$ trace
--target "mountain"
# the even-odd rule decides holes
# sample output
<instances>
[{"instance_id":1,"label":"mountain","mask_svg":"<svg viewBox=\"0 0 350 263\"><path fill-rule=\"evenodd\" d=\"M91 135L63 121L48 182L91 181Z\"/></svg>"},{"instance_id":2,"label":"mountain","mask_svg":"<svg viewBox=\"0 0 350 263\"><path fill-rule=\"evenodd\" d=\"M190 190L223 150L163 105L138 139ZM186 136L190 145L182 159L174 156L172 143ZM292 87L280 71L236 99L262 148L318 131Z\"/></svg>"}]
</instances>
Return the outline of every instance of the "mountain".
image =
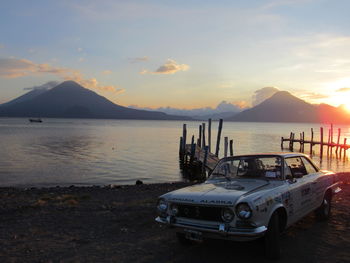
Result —
<instances>
[{"instance_id":1,"label":"mountain","mask_svg":"<svg viewBox=\"0 0 350 263\"><path fill-rule=\"evenodd\" d=\"M230 121L253 122L298 122L331 123L350 123L350 115L345 113L343 110L326 104L317 105L313 105L302 100L292 95L286 91L280 91L275 94L258 105L252 108L245 110L238 114L227 119Z\"/></svg>"},{"instance_id":2,"label":"mountain","mask_svg":"<svg viewBox=\"0 0 350 263\"><path fill-rule=\"evenodd\" d=\"M29 100L37 96L42 94L48 90L45 89L35 89L23 95L8 102L0 105L1 106L7 105L5 106L13 105L13 104Z\"/></svg>"},{"instance_id":3,"label":"mountain","mask_svg":"<svg viewBox=\"0 0 350 263\"><path fill-rule=\"evenodd\" d=\"M167 114L173 115L186 116L199 120L206 120L210 118L214 120L219 119L225 119L234 115L243 110L238 106L231 103L225 101L221 101L215 108L208 107L189 109L184 109L169 107L160 107L156 109L148 108L141 108L135 105L130 105L129 108L145 110L154 111L158 111L163 112Z\"/></svg>"},{"instance_id":4,"label":"mountain","mask_svg":"<svg viewBox=\"0 0 350 263\"><path fill-rule=\"evenodd\" d=\"M74 81L65 81L57 86L41 93L34 90L16 99L4 104L0 105L0 116L5 117L44 117L67 118L93 118L116 119L141 119L164 120L169 120L190 119L186 117L170 115L160 112L154 112L132 109L118 105L101 96L90 90L86 89Z\"/></svg>"}]
</instances>

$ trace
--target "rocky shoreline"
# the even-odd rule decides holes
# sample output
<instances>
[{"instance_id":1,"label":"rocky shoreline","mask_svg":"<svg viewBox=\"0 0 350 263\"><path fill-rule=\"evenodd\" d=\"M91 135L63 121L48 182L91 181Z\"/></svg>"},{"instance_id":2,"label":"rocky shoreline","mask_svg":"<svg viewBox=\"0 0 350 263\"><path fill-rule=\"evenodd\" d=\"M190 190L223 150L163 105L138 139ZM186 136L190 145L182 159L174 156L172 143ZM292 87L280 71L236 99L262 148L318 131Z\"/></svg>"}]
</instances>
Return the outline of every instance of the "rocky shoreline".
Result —
<instances>
[{"instance_id":1,"label":"rocky shoreline","mask_svg":"<svg viewBox=\"0 0 350 263\"><path fill-rule=\"evenodd\" d=\"M237 261L264 262L263 247L259 241L247 243L216 241L209 241L184 247L176 242L174 230L159 225L154 222L157 197L162 194L186 186L190 183L165 183L145 185L96 187L64 187L19 189L21 188L0 188L0 262L232 262ZM350 256L350 201L350 186L347 174L341 176L348 181L342 186L343 190L333 202L333 216L329 222L317 222L312 213L288 230L282 237L283 262L350 262Z\"/></svg>"}]
</instances>

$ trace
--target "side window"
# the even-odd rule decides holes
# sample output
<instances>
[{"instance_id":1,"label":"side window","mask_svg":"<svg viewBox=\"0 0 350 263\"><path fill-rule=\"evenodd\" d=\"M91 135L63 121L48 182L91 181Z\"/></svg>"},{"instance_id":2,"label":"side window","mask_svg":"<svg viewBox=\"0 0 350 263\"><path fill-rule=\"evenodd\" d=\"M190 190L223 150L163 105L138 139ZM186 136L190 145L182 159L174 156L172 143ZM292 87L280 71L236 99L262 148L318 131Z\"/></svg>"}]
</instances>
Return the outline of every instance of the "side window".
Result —
<instances>
[{"instance_id":1,"label":"side window","mask_svg":"<svg viewBox=\"0 0 350 263\"><path fill-rule=\"evenodd\" d=\"M291 171L292 174L294 178L300 178L305 175L307 174L307 172L303 163L300 157L294 157L290 158L286 158L286 162Z\"/></svg>"},{"instance_id":2,"label":"side window","mask_svg":"<svg viewBox=\"0 0 350 263\"><path fill-rule=\"evenodd\" d=\"M290 169L285 160L284 163L284 173L285 179L291 179L289 178L293 177Z\"/></svg>"},{"instance_id":3,"label":"side window","mask_svg":"<svg viewBox=\"0 0 350 263\"><path fill-rule=\"evenodd\" d=\"M311 162L306 158L302 157L303 162L305 167L308 174L317 173L317 170Z\"/></svg>"}]
</instances>

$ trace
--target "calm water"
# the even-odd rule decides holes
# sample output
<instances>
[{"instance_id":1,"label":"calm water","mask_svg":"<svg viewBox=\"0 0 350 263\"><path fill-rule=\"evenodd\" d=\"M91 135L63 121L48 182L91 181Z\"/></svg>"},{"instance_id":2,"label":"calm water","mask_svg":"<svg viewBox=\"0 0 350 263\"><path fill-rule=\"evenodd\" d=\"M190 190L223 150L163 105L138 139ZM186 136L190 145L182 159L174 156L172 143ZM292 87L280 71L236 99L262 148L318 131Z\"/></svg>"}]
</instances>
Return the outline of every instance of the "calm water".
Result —
<instances>
[{"instance_id":1,"label":"calm water","mask_svg":"<svg viewBox=\"0 0 350 263\"><path fill-rule=\"evenodd\" d=\"M182 180L178 159L178 145L182 130L183 121L147 121L125 120L91 120L69 119L44 119L44 123L29 123L27 119L14 119L0 118L0 186L39 186L96 185L119 184L133 184L138 178L146 183L157 182L177 181ZM225 122L222 136L227 136L234 141L234 154L280 151L280 136L287 137L292 130L297 134L305 130L308 139L311 127L315 129L315 138L318 138L319 125L313 124L249 123L233 123ZM350 171L350 165L347 158L343 160L328 160L324 158L321 168L342 171ZM197 134L199 122L187 122L188 128L188 135ZM344 135L350 139L350 126L335 126L341 128ZM218 123L213 121L212 145L214 145ZM319 157L313 158L319 165ZM310 146L305 146L307 154ZM221 154L224 152L221 145ZM326 130L330 127L324 126Z\"/></svg>"}]
</instances>

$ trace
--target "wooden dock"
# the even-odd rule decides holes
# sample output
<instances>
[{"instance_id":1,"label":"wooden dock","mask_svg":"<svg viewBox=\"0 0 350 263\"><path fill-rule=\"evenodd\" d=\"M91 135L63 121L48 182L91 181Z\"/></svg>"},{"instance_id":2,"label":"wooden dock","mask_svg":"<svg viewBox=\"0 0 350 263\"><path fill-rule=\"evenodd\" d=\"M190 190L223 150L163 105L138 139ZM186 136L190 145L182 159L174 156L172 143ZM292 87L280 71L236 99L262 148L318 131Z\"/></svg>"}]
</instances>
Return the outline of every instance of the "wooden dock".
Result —
<instances>
[{"instance_id":1,"label":"wooden dock","mask_svg":"<svg viewBox=\"0 0 350 263\"><path fill-rule=\"evenodd\" d=\"M290 151L294 151L294 143L299 143L299 151L304 153L305 149L305 145L309 145L309 151L312 156L314 154L313 150L313 146L318 145L319 147L319 155L321 159L324 154L324 148L326 147L327 152L327 156L332 157L333 155L333 150L335 147L335 156L338 158L345 158L346 152L350 147L347 143L347 138L343 137L343 143L341 143L341 130L339 127L335 138L334 137L334 130L332 124L328 132L328 136L327 141L325 140L323 127L320 127L320 133L319 140L314 140L314 131L311 127L311 132L310 139L305 139L305 132L299 133L299 139L295 138L295 133L291 132L289 138L281 137L281 148L284 149L284 142L288 142L289 144L288 148ZM334 140L336 137L336 141Z\"/></svg>"},{"instance_id":2,"label":"wooden dock","mask_svg":"<svg viewBox=\"0 0 350 263\"><path fill-rule=\"evenodd\" d=\"M202 175L206 175L208 171L212 171L218 162L219 160L220 144L223 125L223 121L221 118L219 121L216 144L216 147L214 148L211 143L212 138L211 134L212 124L212 120L210 118L207 126L206 123L202 123L199 127L198 132L198 137L195 141L195 135L192 135L191 139L191 143L187 143L187 125L183 124L182 136L180 138L179 152L180 160L182 163L184 168L189 169L195 168L200 170ZM224 156L233 156L233 140L229 140L229 138L225 136L224 141ZM215 153L210 152L215 149Z\"/></svg>"}]
</instances>

